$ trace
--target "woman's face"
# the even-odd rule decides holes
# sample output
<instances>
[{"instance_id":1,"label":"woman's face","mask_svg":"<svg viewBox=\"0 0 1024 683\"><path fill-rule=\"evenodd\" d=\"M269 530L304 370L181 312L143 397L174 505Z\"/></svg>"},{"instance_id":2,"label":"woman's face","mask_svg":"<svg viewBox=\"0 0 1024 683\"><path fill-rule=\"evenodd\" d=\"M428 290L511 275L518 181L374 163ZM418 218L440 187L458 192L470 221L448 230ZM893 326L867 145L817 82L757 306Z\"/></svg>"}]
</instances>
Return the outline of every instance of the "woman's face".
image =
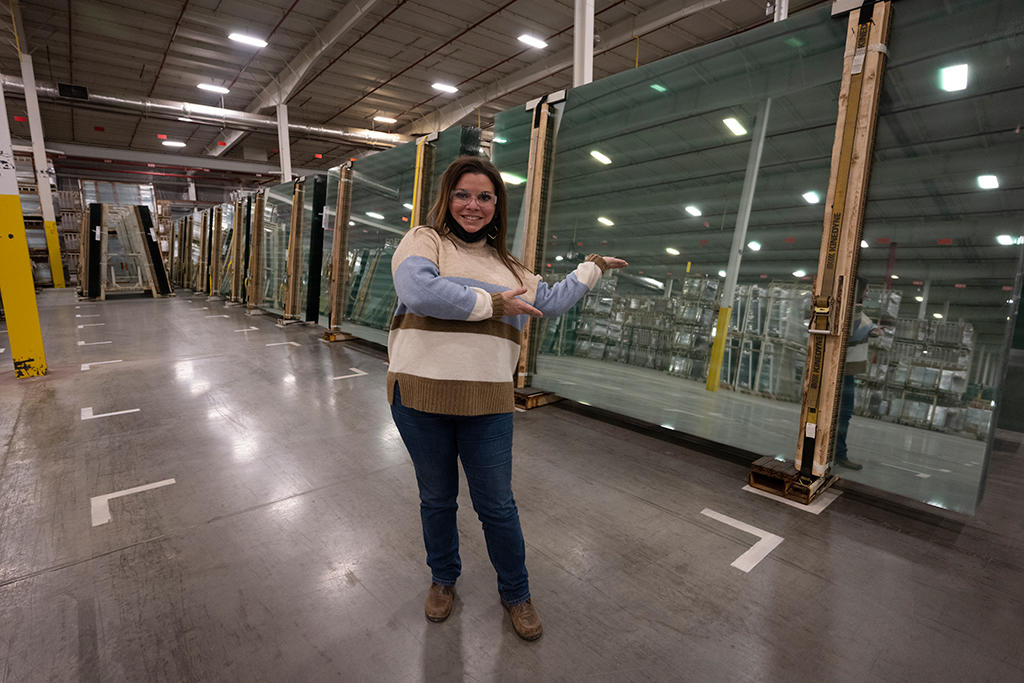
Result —
<instances>
[{"instance_id":1,"label":"woman's face","mask_svg":"<svg viewBox=\"0 0 1024 683\"><path fill-rule=\"evenodd\" d=\"M487 175L475 173L466 173L460 177L450 198L449 210L460 226L468 233L475 233L489 224L494 216L496 210L495 187ZM478 198L482 193L486 193L492 198L490 202L481 203ZM468 201L460 201L453 195L467 193L470 197Z\"/></svg>"}]
</instances>

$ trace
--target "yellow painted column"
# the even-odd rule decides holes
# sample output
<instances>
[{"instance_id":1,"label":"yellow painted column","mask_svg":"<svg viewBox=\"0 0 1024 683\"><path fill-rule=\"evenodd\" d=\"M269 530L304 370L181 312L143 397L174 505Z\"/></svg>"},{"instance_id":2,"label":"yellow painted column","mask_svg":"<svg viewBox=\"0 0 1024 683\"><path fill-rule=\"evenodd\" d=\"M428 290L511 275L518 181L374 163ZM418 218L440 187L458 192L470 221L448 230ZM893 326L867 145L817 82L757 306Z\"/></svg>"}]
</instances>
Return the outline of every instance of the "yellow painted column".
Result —
<instances>
[{"instance_id":1,"label":"yellow painted column","mask_svg":"<svg viewBox=\"0 0 1024 683\"><path fill-rule=\"evenodd\" d=\"M24 220L18 190L9 125L4 97L0 87L0 295L3 299L8 331L10 349L14 362L16 377L21 378L45 375L47 370Z\"/></svg>"},{"instance_id":2,"label":"yellow painted column","mask_svg":"<svg viewBox=\"0 0 1024 683\"><path fill-rule=\"evenodd\" d=\"M720 307L719 314L709 369L706 389L710 391L718 391L720 379L725 347L727 340L729 323L731 318L731 307Z\"/></svg>"}]
</instances>

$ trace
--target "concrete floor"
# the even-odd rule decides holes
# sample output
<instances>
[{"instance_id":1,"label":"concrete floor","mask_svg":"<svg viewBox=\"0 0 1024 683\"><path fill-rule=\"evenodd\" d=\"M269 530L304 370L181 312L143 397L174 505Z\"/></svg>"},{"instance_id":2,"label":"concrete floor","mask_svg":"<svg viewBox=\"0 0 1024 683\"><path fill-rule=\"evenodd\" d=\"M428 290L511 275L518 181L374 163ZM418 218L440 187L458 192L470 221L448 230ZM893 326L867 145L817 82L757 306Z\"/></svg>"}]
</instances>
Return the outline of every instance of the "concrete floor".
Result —
<instances>
[{"instance_id":1,"label":"concrete floor","mask_svg":"<svg viewBox=\"0 0 1024 683\"><path fill-rule=\"evenodd\" d=\"M273 319L190 296L78 303L71 292L43 291L40 304L50 375L15 381L8 350L0 358L0 683L30 681L684 681L887 682L1024 680L1024 517L1021 513L1024 449L1020 434L1002 431L991 463L986 497L974 517L898 507L847 490L818 516L744 491L745 468L551 406L516 415L516 490L525 532L534 599L546 627L536 644L517 639L500 605L479 526L464 494L460 517L464 569L452 618L442 624L427 623L422 611L429 580L420 534L414 473L386 408L383 353L362 344L325 344L314 327L277 328ZM780 536L782 541L746 573L730 565L760 540L748 530ZM139 409L134 412L82 420L84 407L96 415ZM743 532L708 511L754 527ZM166 484L132 494L132 487Z\"/></svg>"}]
</instances>

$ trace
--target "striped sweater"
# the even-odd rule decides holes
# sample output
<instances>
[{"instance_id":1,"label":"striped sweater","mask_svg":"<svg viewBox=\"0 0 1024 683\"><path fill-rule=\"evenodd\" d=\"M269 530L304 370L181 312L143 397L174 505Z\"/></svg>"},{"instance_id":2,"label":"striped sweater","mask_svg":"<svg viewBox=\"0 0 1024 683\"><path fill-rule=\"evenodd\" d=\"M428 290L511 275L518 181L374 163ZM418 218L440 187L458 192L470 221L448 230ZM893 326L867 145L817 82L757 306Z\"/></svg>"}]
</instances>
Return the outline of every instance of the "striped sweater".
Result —
<instances>
[{"instance_id":1,"label":"striped sweater","mask_svg":"<svg viewBox=\"0 0 1024 683\"><path fill-rule=\"evenodd\" d=\"M399 245L392 260L393 278L399 301L389 333L388 401L393 404L395 382L400 387L402 404L419 411L466 416L513 412L514 408L514 378L518 365L522 332L529 315L505 316L502 292L523 286L529 290L519 298L540 310L547 317L558 317L591 290L607 266L600 256L592 255L565 279L551 288L536 275L524 272L522 286L486 240L470 243L440 235L429 226L410 229Z\"/></svg>"}]
</instances>

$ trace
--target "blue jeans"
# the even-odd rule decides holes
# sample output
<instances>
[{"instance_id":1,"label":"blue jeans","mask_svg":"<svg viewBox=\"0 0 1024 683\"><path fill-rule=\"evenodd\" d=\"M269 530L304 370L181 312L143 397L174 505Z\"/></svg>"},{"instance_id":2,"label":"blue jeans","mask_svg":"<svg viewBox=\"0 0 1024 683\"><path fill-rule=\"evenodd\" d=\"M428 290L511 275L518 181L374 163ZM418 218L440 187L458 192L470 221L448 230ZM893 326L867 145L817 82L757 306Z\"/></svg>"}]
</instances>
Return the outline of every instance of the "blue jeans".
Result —
<instances>
[{"instance_id":1,"label":"blue jeans","mask_svg":"<svg viewBox=\"0 0 1024 683\"><path fill-rule=\"evenodd\" d=\"M854 412L855 396L855 375L845 375L843 381L837 433L834 454L834 460L848 460L846 440L850 422Z\"/></svg>"},{"instance_id":2,"label":"blue jeans","mask_svg":"<svg viewBox=\"0 0 1024 683\"><path fill-rule=\"evenodd\" d=\"M411 456L417 477L424 542L433 582L442 585L454 585L461 572L456 512L459 483L457 460L461 458L474 508L482 524L489 556L496 571L499 595L512 606L530 599L527 571L525 565L525 546L516 504L511 490L513 413L508 413L468 417L423 412L402 406L399 388L396 383L392 408L393 419Z\"/></svg>"}]
</instances>

